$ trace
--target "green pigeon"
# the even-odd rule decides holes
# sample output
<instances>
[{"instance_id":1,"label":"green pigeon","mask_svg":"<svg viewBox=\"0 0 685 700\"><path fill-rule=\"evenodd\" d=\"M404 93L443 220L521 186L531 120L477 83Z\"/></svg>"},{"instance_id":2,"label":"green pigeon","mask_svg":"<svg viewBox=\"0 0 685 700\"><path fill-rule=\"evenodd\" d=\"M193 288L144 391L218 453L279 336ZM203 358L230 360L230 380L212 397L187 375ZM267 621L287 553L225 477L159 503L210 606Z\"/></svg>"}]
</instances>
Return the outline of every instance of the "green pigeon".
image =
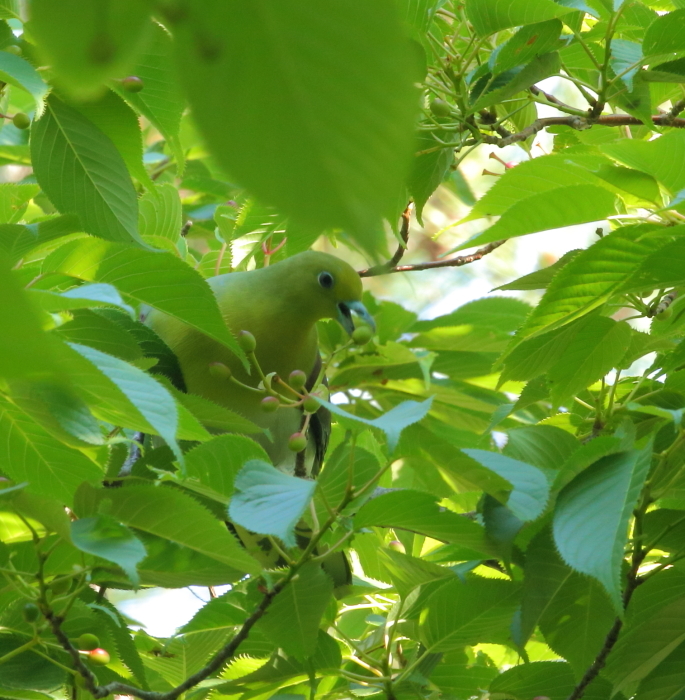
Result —
<instances>
[{"instance_id":1,"label":"green pigeon","mask_svg":"<svg viewBox=\"0 0 685 700\"><path fill-rule=\"evenodd\" d=\"M374 330L374 322L361 301L363 288L359 274L346 262L325 252L307 251L268 266L248 271L227 273L207 280L213 290L226 325L236 335L245 330L253 335L256 342L254 353L264 374L275 373L286 382L293 371L300 370L307 378L305 387L310 390L319 376L321 367L316 322L322 319L336 319L349 335L355 330L354 316ZM254 370L249 374L236 355L223 345L176 319L153 309L144 320L176 354L187 392L203 397L242 415L268 431L254 438L264 447L276 467L288 473L296 473L297 455L288 446L290 437L301 430L303 410L281 407L272 412L265 412L262 401L265 395L231 381L224 368L224 377L215 368L225 366L233 377L249 387L257 388L261 379ZM304 474L297 472L298 476L316 476L322 464L330 431L330 415L326 409L321 408L309 418ZM285 396L294 398L282 384L271 385Z\"/></svg>"}]
</instances>

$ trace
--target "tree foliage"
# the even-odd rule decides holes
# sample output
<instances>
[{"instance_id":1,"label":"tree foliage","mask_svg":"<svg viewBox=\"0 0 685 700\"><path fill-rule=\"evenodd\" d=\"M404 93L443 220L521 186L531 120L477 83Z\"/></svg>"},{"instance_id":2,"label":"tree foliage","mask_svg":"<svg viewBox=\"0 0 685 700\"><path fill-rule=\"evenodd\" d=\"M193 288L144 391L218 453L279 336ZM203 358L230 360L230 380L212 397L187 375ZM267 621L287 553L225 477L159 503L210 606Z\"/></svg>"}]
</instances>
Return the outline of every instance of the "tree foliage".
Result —
<instances>
[{"instance_id":1,"label":"tree foliage","mask_svg":"<svg viewBox=\"0 0 685 700\"><path fill-rule=\"evenodd\" d=\"M670 700L685 687L685 303L685 117L685 8L680 0L160 0L2 0L0 7L0 165L9 166L0 199L0 697L15 700L124 695L150 700L215 697L513 698ZM139 320L143 307L159 308L246 358L222 319L206 278L270 263L317 245L340 245L340 255L367 259L366 277L481 264L511 238L592 222L598 235L543 269L507 282L502 290L540 291L538 304L496 294L427 321L393 301L364 298L379 328L368 344L347 343L335 322L320 322L319 333L334 402L327 403L336 420L325 465L316 482L278 472L254 439L259 426L205 399L178 390L178 364L162 340ZM107 597L107 590L227 585L171 638L154 638L122 615ZM480 221L479 231L439 259L405 258L412 207L421 224L434 193L450 190L471 208L458 224ZM475 200L460 167L481 150L514 145L522 154ZM352 586L335 588L322 563L333 550L344 550L355 566ZM553 134L553 153L532 149L537 133ZM238 543L234 528L256 533L253 548Z\"/></svg>"}]
</instances>

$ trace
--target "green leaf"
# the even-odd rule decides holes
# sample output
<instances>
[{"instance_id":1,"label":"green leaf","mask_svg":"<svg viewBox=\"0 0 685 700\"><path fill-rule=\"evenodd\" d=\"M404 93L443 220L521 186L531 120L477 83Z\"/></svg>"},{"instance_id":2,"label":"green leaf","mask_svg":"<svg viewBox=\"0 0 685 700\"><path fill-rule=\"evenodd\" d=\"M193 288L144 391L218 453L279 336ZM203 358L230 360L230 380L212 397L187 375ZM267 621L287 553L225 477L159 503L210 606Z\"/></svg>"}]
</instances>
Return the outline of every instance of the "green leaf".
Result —
<instances>
[{"instance_id":1,"label":"green leaf","mask_svg":"<svg viewBox=\"0 0 685 700\"><path fill-rule=\"evenodd\" d=\"M676 9L656 18L649 26L644 35L642 50L645 56L651 56L685 52L685 40L682 33L682 27L685 20L685 9Z\"/></svg>"},{"instance_id":2,"label":"green leaf","mask_svg":"<svg viewBox=\"0 0 685 700\"><path fill-rule=\"evenodd\" d=\"M461 451L485 467L508 481L512 486L512 490L506 503L507 506L516 517L525 522L534 520L543 513L549 498L549 485L544 473L539 469L531 465L494 452L475 449L462 449Z\"/></svg>"},{"instance_id":3,"label":"green leaf","mask_svg":"<svg viewBox=\"0 0 685 700\"><path fill-rule=\"evenodd\" d=\"M342 227L350 231L362 247L375 252L380 240L371 236L385 212L394 210L394 202L410 163L417 98L412 82L417 72L411 44L404 38L393 0L335 2L324 0L315 13L298 0L287 0L277 3L214 0L199 6L187 6L189 17L176 28L177 64L198 124L217 160L258 198L277 207L287 215L314 228Z\"/></svg>"},{"instance_id":4,"label":"green leaf","mask_svg":"<svg viewBox=\"0 0 685 700\"><path fill-rule=\"evenodd\" d=\"M504 697L514 700L527 700L531 698L543 696L553 700L565 700L572 692L576 686L574 674L569 664L556 661L536 661L531 663L524 663L508 669L493 679L490 685L490 694L494 697ZM611 686L605 679L597 678L586 691L585 697L594 700L608 700L611 693Z\"/></svg>"},{"instance_id":5,"label":"green leaf","mask_svg":"<svg viewBox=\"0 0 685 700\"><path fill-rule=\"evenodd\" d=\"M43 112L45 98L48 92L48 86L31 64L19 56L14 55L3 50L0 54L0 79L4 82L8 83L27 91L32 97L35 103L36 116L40 116Z\"/></svg>"},{"instance_id":6,"label":"green leaf","mask_svg":"<svg viewBox=\"0 0 685 700\"><path fill-rule=\"evenodd\" d=\"M508 430L508 442L503 450L503 454L514 459L526 462L540 469L551 483L554 480L560 467L580 446L577 439L564 430L553 426L537 425Z\"/></svg>"},{"instance_id":7,"label":"green leaf","mask_svg":"<svg viewBox=\"0 0 685 700\"><path fill-rule=\"evenodd\" d=\"M466 14L478 35L483 37L506 28L536 23L562 16L572 11L573 7L564 7L549 0L508 0L505 4L494 0L466 0Z\"/></svg>"},{"instance_id":8,"label":"green leaf","mask_svg":"<svg viewBox=\"0 0 685 700\"><path fill-rule=\"evenodd\" d=\"M556 363L548 371L548 380L552 401L556 407L600 379L613 368L619 366L620 362L629 346L632 330L626 322L617 322L605 317L595 317L592 321L584 325L564 349Z\"/></svg>"},{"instance_id":9,"label":"green leaf","mask_svg":"<svg viewBox=\"0 0 685 700\"><path fill-rule=\"evenodd\" d=\"M557 19L552 19L544 22L529 24L520 28L512 37L498 47L498 51L492 53L488 64L494 73L502 73L512 68L526 64L537 56L548 53L557 47L559 37L563 26L561 21Z\"/></svg>"},{"instance_id":10,"label":"green leaf","mask_svg":"<svg viewBox=\"0 0 685 700\"><path fill-rule=\"evenodd\" d=\"M251 531L261 534L278 536L288 547L296 547L294 528L312 497L316 487L316 483L284 474L266 462L258 459L252 459L245 464L234 480L235 493L231 499L228 511L231 520Z\"/></svg>"},{"instance_id":11,"label":"green leaf","mask_svg":"<svg viewBox=\"0 0 685 700\"><path fill-rule=\"evenodd\" d=\"M477 111L486 107L498 104L514 96L522 91L552 75L560 71L560 59L558 53L553 52L534 57L526 66L512 69L496 77L492 82L491 88L481 94L479 88L481 81L490 82L486 76L476 83L471 98L474 103L472 108Z\"/></svg>"},{"instance_id":12,"label":"green leaf","mask_svg":"<svg viewBox=\"0 0 685 700\"><path fill-rule=\"evenodd\" d=\"M139 201L139 229L142 236L155 236L164 238L176 243L180 237L182 222L182 208L178 190L171 184L165 183L160 185L155 185L153 189L142 197Z\"/></svg>"},{"instance_id":13,"label":"green leaf","mask_svg":"<svg viewBox=\"0 0 685 700\"><path fill-rule=\"evenodd\" d=\"M350 414L334 404L318 399L319 403L324 406L335 415L342 424L353 429L359 430L359 424L370 426L380 429L385 433L389 450L393 452L397 445L402 431L407 427L419 421L427 414L431 407L433 399L432 397L420 403L413 401L405 401L379 417L372 420Z\"/></svg>"},{"instance_id":14,"label":"green leaf","mask_svg":"<svg viewBox=\"0 0 685 700\"><path fill-rule=\"evenodd\" d=\"M628 533L628 524L650 466L651 456L651 442L640 451L623 452L606 456L584 471L559 494L553 524L555 541L561 555L568 565L580 572L594 577L605 587L618 614L622 614L623 608L621 596L621 570Z\"/></svg>"},{"instance_id":15,"label":"green leaf","mask_svg":"<svg viewBox=\"0 0 685 700\"><path fill-rule=\"evenodd\" d=\"M519 585L505 580L486 579L471 575L465 582L458 580L448 581L429 597L421 614L419 632L420 639L429 652L451 651L467 645L486 642L501 643L509 637L509 628L515 611L519 603L520 591Z\"/></svg>"},{"instance_id":16,"label":"green leaf","mask_svg":"<svg viewBox=\"0 0 685 700\"><path fill-rule=\"evenodd\" d=\"M409 191L415 203L417 220L423 225L422 215L423 209L429 198L446 177L454 160L454 148L440 148L432 152L415 156L407 182ZM452 132L431 132L427 135L420 135L417 141L416 151L426 150L440 146L432 134L446 142L452 141L456 135Z\"/></svg>"},{"instance_id":17,"label":"green leaf","mask_svg":"<svg viewBox=\"0 0 685 700\"><path fill-rule=\"evenodd\" d=\"M148 6L135 0L121 0L107 7L107 11L104 15L98 0L65 0L57 5L48 0L35 0L31 6L31 34L36 40L38 49L54 71L58 82L79 99L91 98L102 92L104 82L109 79L126 75L133 58L143 45L149 24L148 16L149 10Z\"/></svg>"},{"instance_id":18,"label":"green leaf","mask_svg":"<svg viewBox=\"0 0 685 700\"><path fill-rule=\"evenodd\" d=\"M681 572L671 569L651 578L636 591L626 614L626 621L622 633L607 662L604 672L613 683L615 691L619 692L630 687L647 676L685 640L685 577Z\"/></svg>"},{"instance_id":19,"label":"green leaf","mask_svg":"<svg viewBox=\"0 0 685 700\"><path fill-rule=\"evenodd\" d=\"M251 460L260 460L268 463L268 456L262 447L252 440L246 437L238 435L222 435L214 438L192 449L185 455L186 465L186 475L189 480L198 480L201 489L227 505L234 491L234 481L236 476L247 462ZM189 488L195 488L189 483Z\"/></svg>"},{"instance_id":20,"label":"green leaf","mask_svg":"<svg viewBox=\"0 0 685 700\"><path fill-rule=\"evenodd\" d=\"M68 321L55 329L54 333L68 342L85 345L128 362L133 362L142 358L142 352L136 340L119 325L95 312L85 309L72 311L72 320Z\"/></svg>"},{"instance_id":21,"label":"green leaf","mask_svg":"<svg viewBox=\"0 0 685 700\"><path fill-rule=\"evenodd\" d=\"M322 617L332 596L333 583L318 564L310 562L300 569L295 577L274 600L259 625L266 635L288 654L301 661L313 655L317 645L319 626Z\"/></svg>"},{"instance_id":22,"label":"green leaf","mask_svg":"<svg viewBox=\"0 0 685 700\"><path fill-rule=\"evenodd\" d=\"M539 304L532 312L518 333L519 338L534 336L575 320L604 304L612 296L617 293L636 271L655 246L654 238L641 240L641 236L656 229L648 225L619 229L602 238L587 249L576 254L553 279Z\"/></svg>"},{"instance_id":23,"label":"green leaf","mask_svg":"<svg viewBox=\"0 0 685 700\"><path fill-rule=\"evenodd\" d=\"M44 264L43 271L60 272L86 281L108 283L133 300L150 306L179 319L226 346L246 362L244 354L234 337L226 327L211 289L196 271L171 254L144 250L95 239L73 241L61 247L48 257Z\"/></svg>"},{"instance_id":24,"label":"green leaf","mask_svg":"<svg viewBox=\"0 0 685 700\"><path fill-rule=\"evenodd\" d=\"M118 489L107 489L99 492L100 499L104 501L104 512L129 526L174 542L245 573L258 574L262 568L241 546L224 525L193 498L172 487L126 486Z\"/></svg>"},{"instance_id":25,"label":"green leaf","mask_svg":"<svg viewBox=\"0 0 685 700\"><path fill-rule=\"evenodd\" d=\"M555 652L570 662L577 674L582 674L594 660L601 649L607 634L615 619L615 614L602 586L591 578L577 573L563 563L555 547L550 530L546 528L532 540L526 552L521 623L523 642L527 641L538 624L547 643Z\"/></svg>"},{"instance_id":26,"label":"green leaf","mask_svg":"<svg viewBox=\"0 0 685 700\"><path fill-rule=\"evenodd\" d=\"M13 694L31 691L53 691L64 684L66 675L65 670L61 667L47 661L43 656L39 656L29 649L3 663L2 676L3 685L9 686ZM0 658L24 644L27 639L23 636L3 634L0 638ZM34 692L25 696L20 700L44 700L42 693Z\"/></svg>"},{"instance_id":27,"label":"green leaf","mask_svg":"<svg viewBox=\"0 0 685 700\"><path fill-rule=\"evenodd\" d=\"M121 567L134 585L138 586L140 580L136 567L139 562L144 559L147 554L145 548L138 538L127 528L109 516L100 514L93 517L81 518L71 523L71 540L76 547L85 552L102 558L112 562Z\"/></svg>"},{"instance_id":28,"label":"green leaf","mask_svg":"<svg viewBox=\"0 0 685 700\"><path fill-rule=\"evenodd\" d=\"M671 195L675 195L685 187L685 133L676 129L650 141L632 140L625 139L612 143L606 144L601 147L602 152L626 166L648 173L667 188ZM685 17L684 9L682 17Z\"/></svg>"},{"instance_id":29,"label":"green leaf","mask_svg":"<svg viewBox=\"0 0 685 700\"><path fill-rule=\"evenodd\" d=\"M685 270L681 264L685 250L685 241L682 237L677 239L661 247L649 255L636 270L634 276L623 285L622 291L638 291L650 286L654 288L676 286L682 285L685 281ZM682 233L681 227L671 227L668 232L677 235Z\"/></svg>"},{"instance_id":30,"label":"green leaf","mask_svg":"<svg viewBox=\"0 0 685 700\"><path fill-rule=\"evenodd\" d=\"M0 219L3 224L8 223L14 223L22 219L27 208L28 202L41 190L37 185L27 184L1 183L0 186Z\"/></svg>"},{"instance_id":31,"label":"green leaf","mask_svg":"<svg viewBox=\"0 0 685 700\"><path fill-rule=\"evenodd\" d=\"M169 144L176 160L179 174L182 170L185 157L179 136L182 115L186 106L181 89L178 84L173 66L172 47L172 40L167 30L157 23L152 23L149 32L149 39L143 51L138 55L136 64L131 68L131 74L140 78L144 87L139 93L132 93L125 90L116 82L113 87L131 106L150 121Z\"/></svg>"},{"instance_id":32,"label":"green leaf","mask_svg":"<svg viewBox=\"0 0 685 700\"><path fill-rule=\"evenodd\" d=\"M365 503L355 516L354 523L356 529L372 526L405 529L444 542L458 544L473 551L473 558L493 556L494 552L486 537L484 528L463 515L439 508L433 496L418 491L405 490L383 494Z\"/></svg>"},{"instance_id":33,"label":"green leaf","mask_svg":"<svg viewBox=\"0 0 685 700\"><path fill-rule=\"evenodd\" d=\"M685 686L685 643L680 645L659 664L642 680L635 696L635 700L682 700Z\"/></svg>"},{"instance_id":34,"label":"green leaf","mask_svg":"<svg viewBox=\"0 0 685 700\"><path fill-rule=\"evenodd\" d=\"M58 373L54 358L55 342L42 329L39 317L9 265L7 260L4 256L0 258L0 297L3 301L0 305L0 336L4 339L0 346L0 376L11 379L22 378L44 378L51 375L56 377Z\"/></svg>"},{"instance_id":35,"label":"green leaf","mask_svg":"<svg viewBox=\"0 0 685 700\"><path fill-rule=\"evenodd\" d=\"M50 218L35 224L21 225L0 225L0 247L9 257L12 264L16 263L32 250L57 238L81 231L80 224L76 216L71 215Z\"/></svg>"},{"instance_id":36,"label":"green leaf","mask_svg":"<svg viewBox=\"0 0 685 700\"><path fill-rule=\"evenodd\" d=\"M454 579L454 572L450 569L416 557L412 557L405 554L388 549L378 549L377 554L380 564L387 573L383 578L391 581L401 598L405 599L420 586L443 579Z\"/></svg>"},{"instance_id":37,"label":"green leaf","mask_svg":"<svg viewBox=\"0 0 685 700\"><path fill-rule=\"evenodd\" d=\"M44 290L30 289L29 294L32 300L45 311L54 312L86 308L109 307L118 307L133 317L135 313L134 309L123 301L117 289L110 284L98 283L84 284L61 293Z\"/></svg>"},{"instance_id":38,"label":"green leaf","mask_svg":"<svg viewBox=\"0 0 685 700\"><path fill-rule=\"evenodd\" d=\"M76 488L84 481L96 480L103 477L100 467L82 453L57 440L19 408L0 396L0 459L3 465L3 471L16 482L29 482L30 490L39 495L57 499L66 505L71 505Z\"/></svg>"},{"instance_id":39,"label":"green leaf","mask_svg":"<svg viewBox=\"0 0 685 700\"><path fill-rule=\"evenodd\" d=\"M116 147L124 161L130 173L148 190L155 187L143 164L143 142L141 130L136 113L116 94L109 89L105 94L96 101L82 102L73 106L108 137Z\"/></svg>"},{"instance_id":40,"label":"green leaf","mask_svg":"<svg viewBox=\"0 0 685 700\"><path fill-rule=\"evenodd\" d=\"M502 297L489 297L466 303L450 314L444 315L431 320L419 320L409 329L413 332L429 330L435 328L452 326L469 325L481 327L498 332L508 334L516 330L523 322L531 310L530 305L518 299ZM481 346L472 349L483 349Z\"/></svg>"},{"instance_id":41,"label":"green leaf","mask_svg":"<svg viewBox=\"0 0 685 700\"><path fill-rule=\"evenodd\" d=\"M124 393L127 398L159 435L164 439L174 452L180 462L183 463L183 455L176 441L176 436L178 425L178 412L174 399L162 385L145 372L119 359L94 348L74 343L68 343L72 348L90 362Z\"/></svg>"},{"instance_id":42,"label":"green leaf","mask_svg":"<svg viewBox=\"0 0 685 700\"><path fill-rule=\"evenodd\" d=\"M106 239L124 242L140 242L137 230L137 197L125 164L112 142L95 126L78 112L61 101L53 94L48 99L45 114L33 125L31 137L31 152L35 175L41 187L56 207L63 213L70 213L78 216L84 231Z\"/></svg>"},{"instance_id":43,"label":"green leaf","mask_svg":"<svg viewBox=\"0 0 685 700\"><path fill-rule=\"evenodd\" d=\"M511 206L494 225L458 246L457 250L473 247L503 239L507 239L542 231L585 223L604 220L608 215L615 213L615 195L608 191L593 185L574 185L565 187L559 187L550 191L533 195Z\"/></svg>"}]
</instances>

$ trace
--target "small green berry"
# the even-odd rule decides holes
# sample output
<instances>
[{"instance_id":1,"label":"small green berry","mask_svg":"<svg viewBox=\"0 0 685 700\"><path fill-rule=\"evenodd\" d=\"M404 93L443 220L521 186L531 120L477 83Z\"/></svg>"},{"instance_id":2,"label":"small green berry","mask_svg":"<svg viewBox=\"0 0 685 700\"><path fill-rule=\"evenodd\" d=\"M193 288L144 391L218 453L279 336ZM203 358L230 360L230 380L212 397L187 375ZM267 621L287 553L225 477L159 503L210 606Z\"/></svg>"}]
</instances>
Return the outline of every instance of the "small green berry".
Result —
<instances>
[{"instance_id":1,"label":"small green berry","mask_svg":"<svg viewBox=\"0 0 685 700\"><path fill-rule=\"evenodd\" d=\"M251 353L255 351L256 345L256 340L253 334L246 330L241 330L237 336L237 340L239 345L243 351L247 353Z\"/></svg>"},{"instance_id":2,"label":"small green berry","mask_svg":"<svg viewBox=\"0 0 685 700\"><path fill-rule=\"evenodd\" d=\"M313 395L307 395L304 400L302 405L305 412L312 414L317 412L321 406Z\"/></svg>"},{"instance_id":3,"label":"small green berry","mask_svg":"<svg viewBox=\"0 0 685 700\"><path fill-rule=\"evenodd\" d=\"M79 650L92 651L99 648L100 644L100 640L94 634L88 633L83 633L76 641L76 645Z\"/></svg>"},{"instance_id":4,"label":"small green berry","mask_svg":"<svg viewBox=\"0 0 685 700\"><path fill-rule=\"evenodd\" d=\"M451 108L449 104L440 98L436 98L431 101L430 105L430 109L433 114L438 117L446 117L450 116L451 112Z\"/></svg>"},{"instance_id":5,"label":"small green berry","mask_svg":"<svg viewBox=\"0 0 685 700\"><path fill-rule=\"evenodd\" d=\"M288 381L290 386L297 391L299 391L303 389L306 383L307 378L305 373L301 370L295 370L290 373Z\"/></svg>"},{"instance_id":6,"label":"small green berry","mask_svg":"<svg viewBox=\"0 0 685 700\"><path fill-rule=\"evenodd\" d=\"M129 76L121 80L121 85L126 92L133 93L137 93L144 89L144 84L142 79L136 76Z\"/></svg>"},{"instance_id":7,"label":"small green berry","mask_svg":"<svg viewBox=\"0 0 685 700\"><path fill-rule=\"evenodd\" d=\"M106 665L110 663L110 657L109 653L105 650L101 648L97 648L92 650L87 654L91 662L96 665Z\"/></svg>"},{"instance_id":8,"label":"small green berry","mask_svg":"<svg viewBox=\"0 0 685 700\"><path fill-rule=\"evenodd\" d=\"M306 448L307 444L307 440L305 434L298 432L291 435L288 442L288 447L291 451L296 452L302 452Z\"/></svg>"},{"instance_id":9,"label":"small green berry","mask_svg":"<svg viewBox=\"0 0 685 700\"><path fill-rule=\"evenodd\" d=\"M22 614L25 621L29 623L34 623L38 618L40 614L39 608L33 603L26 603L22 610Z\"/></svg>"},{"instance_id":10,"label":"small green berry","mask_svg":"<svg viewBox=\"0 0 685 700\"><path fill-rule=\"evenodd\" d=\"M220 362L214 362L209 364L209 372L211 376L220 379L226 380L231 377L232 373L229 367L224 364Z\"/></svg>"},{"instance_id":11,"label":"small green berry","mask_svg":"<svg viewBox=\"0 0 685 700\"><path fill-rule=\"evenodd\" d=\"M19 112L13 116L12 121L13 125L20 130L24 130L30 127L31 121L28 115L22 112Z\"/></svg>"},{"instance_id":12,"label":"small green berry","mask_svg":"<svg viewBox=\"0 0 685 700\"><path fill-rule=\"evenodd\" d=\"M351 336L354 343L358 345L365 345L371 340L373 336L373 332L369 326L360 326L354 330Z\"/></svg>"},{"instance_id":13,"label":"small green berry","mask_svg":"<svg viewBox=\"0 0 685 700\"><path fill-rule=\"evenodd\" d=\"M60 596L66 594L70 590L72 582L71 578L64 577L60 577L55 579L51 582L50 587L54 595Z\"/></svg>"},{"instance_id":14,"label":"small green berry","mask_svg":"<svg viewBox=\"0 0 685 700\"><path fill-rule=\"evenodd\" d=\"M280 402L278 398L274 396L268 396L261 400L260 404L262 411L268 413L272 413L278 409Z\"/></svg>"},{"instance_id":15,"label":"small green berry","mask_svg":"<svg viewBox=\"0 0 685 700\"><path fill-rule=\"evenodd\" d=\"M667 320L671 317L673 313L673 309L669 306L655 316L654 318L659 321L663 321Z\"/></svg>"}]
</instances>

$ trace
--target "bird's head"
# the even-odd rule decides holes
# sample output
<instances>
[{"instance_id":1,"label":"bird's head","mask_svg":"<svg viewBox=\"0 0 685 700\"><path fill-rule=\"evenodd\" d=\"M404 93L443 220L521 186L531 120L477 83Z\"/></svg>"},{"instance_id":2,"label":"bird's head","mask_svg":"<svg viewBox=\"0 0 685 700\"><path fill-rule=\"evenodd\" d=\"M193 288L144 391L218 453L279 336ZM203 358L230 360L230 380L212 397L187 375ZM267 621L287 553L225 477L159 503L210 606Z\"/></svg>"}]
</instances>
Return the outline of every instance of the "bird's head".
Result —
<instances>
[{"instance_id":1,"label":"bird's head","mask_svg":"<svg viewBox=\"0 0 685 700\"><path fill-rule=\"evenodd\" d=\"M361 301L363 289L361 279L356 271L346 262L334 256L316 251L308 251L294 256L278 264L291 268L289 278L289 287L296 288L312 314L318 319L331 318L337 319L349 335L354 331L353 315L356 316L375 331L375 322Z\"/></svg>"}]
</instances>

